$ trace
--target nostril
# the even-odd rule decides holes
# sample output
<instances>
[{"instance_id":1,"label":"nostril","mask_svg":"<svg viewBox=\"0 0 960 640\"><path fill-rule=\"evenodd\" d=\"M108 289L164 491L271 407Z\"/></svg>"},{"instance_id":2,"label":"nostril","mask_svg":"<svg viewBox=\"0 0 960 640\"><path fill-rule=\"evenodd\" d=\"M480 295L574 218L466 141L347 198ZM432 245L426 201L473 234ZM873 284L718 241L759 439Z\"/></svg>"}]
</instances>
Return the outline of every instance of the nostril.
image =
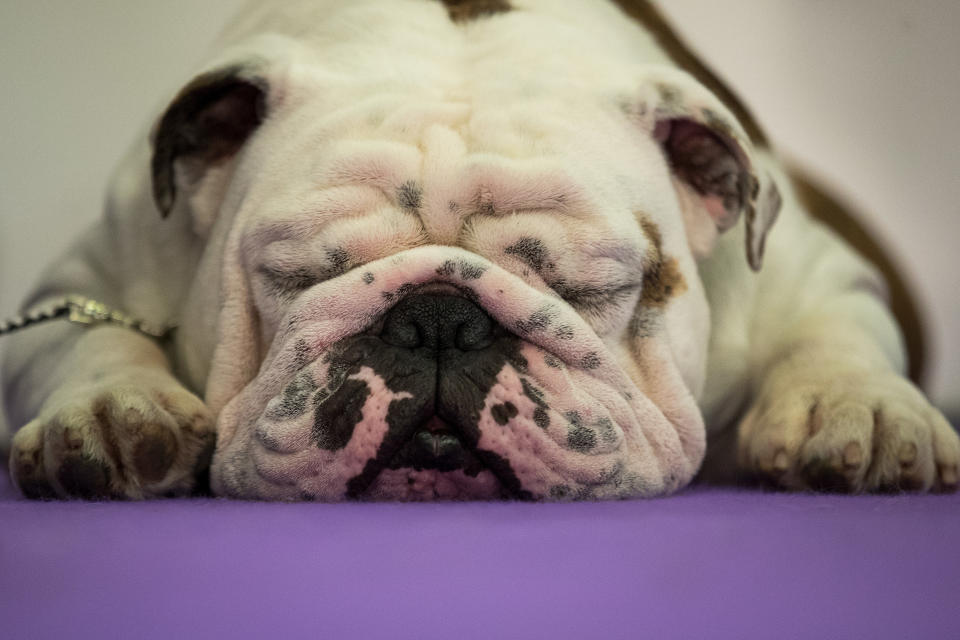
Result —
<instances>
[{"instance_id":1,"label":"nostril","mask_svg":"<svg viewBox=\"0 0 960 640\"><path fill-rule=\"evenodd\" d=\"M412 319L406 314L391 314L385 323L383 331L380 336L383 341L394 346L406 348L416 348L422 346L424 342L422 331L418 323Z\"/></svg>"},{"instance_id":2,"label":"nostril","mask_svg":"<svg viewBox=\"0 0 960 640\"><path fill-rule=\"evenodd\" d=\"M455 344L458 349L465 351L469 351L485 349L491 345L493 341L493 323L489 316L481 312L481 314L472 316L467 319L458 327L455 340Z\"/></svg>"}]
</instances>

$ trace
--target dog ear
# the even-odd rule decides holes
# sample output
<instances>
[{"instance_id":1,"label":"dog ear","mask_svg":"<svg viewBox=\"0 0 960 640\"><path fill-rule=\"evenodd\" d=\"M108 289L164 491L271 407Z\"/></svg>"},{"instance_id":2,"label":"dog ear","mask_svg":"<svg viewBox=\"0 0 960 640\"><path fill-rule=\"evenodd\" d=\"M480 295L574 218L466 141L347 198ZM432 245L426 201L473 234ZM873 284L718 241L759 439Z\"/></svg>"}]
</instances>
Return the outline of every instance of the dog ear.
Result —
<instances>
[{"instance_id":1,"label":"dog ear","mask_svg":"<svg viewBox=\"0 0 960 640\"><path fill-rule=\"evenodd\" d=\"M779 212L781 201L774 181L768 174L759 175L755 152L748 136L734 116L715 95L688 74L671 68L650 71L644 81L645 97L640 115L661 147L671 171L695 254L705 254L712 246L717 234L733 227L741 217L745 218L747 259L753 271L761 268L765 239Z\"/></svg>"},{"instance_id":2,"label":"dog ear","mask_svg":"<svg viewBox=\"0 0 960 640\"><path fill-rule=\"evenodd\" d=\"M198 178L208 169L233 157L262 122L266 111L267 82L251 67L239 65L223 68L200 75L183 88L158 121L152 136L153 147L152 166L153 196L158 209L164 218L168 215L175 203L177 186L177 168L188 171L192 177Z\"/></svg>"}]
</instances>

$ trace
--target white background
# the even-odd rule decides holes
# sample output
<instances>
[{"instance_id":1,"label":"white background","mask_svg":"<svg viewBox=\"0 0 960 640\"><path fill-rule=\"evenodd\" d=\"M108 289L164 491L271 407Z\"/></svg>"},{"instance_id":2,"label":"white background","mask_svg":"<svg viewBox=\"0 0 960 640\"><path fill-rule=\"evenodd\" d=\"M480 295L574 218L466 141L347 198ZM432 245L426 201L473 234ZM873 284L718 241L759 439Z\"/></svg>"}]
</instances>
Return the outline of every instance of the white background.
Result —
<instances>
[{"instance_id":1,"label":"white background","mask_svg":"<svg viewBox=\"0 0 960 640\"><path fill-rule=\"evenodd\" d=\"M960 300L957 294L957 245L960 240L960 128L956 120L960 91L957 76L960 59L960 3L953 0L668 0L666 10L707 61L746 99L783 153L802 162L845 199L870 215L869 223L888 244L918 290L932 340L932 370L928 387L935 401L955 414L960 412ZM42 267L55 258L75 235L99 216L104 186L117 159L200 61L213 35L241 2L237 0L165 0L161 3L129 0L1 0L0 5L0 281L0 316L11 315Z\"/></svg>"}]
</instances>

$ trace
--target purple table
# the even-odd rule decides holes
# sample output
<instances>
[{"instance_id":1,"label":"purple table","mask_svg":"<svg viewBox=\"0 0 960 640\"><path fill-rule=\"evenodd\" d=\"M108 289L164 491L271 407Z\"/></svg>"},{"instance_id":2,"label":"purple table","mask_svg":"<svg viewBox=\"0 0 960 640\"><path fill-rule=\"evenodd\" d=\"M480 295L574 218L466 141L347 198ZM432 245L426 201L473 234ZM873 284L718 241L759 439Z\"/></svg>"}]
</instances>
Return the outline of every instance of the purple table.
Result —
<instances>
[{"instance_id":1,"label":"purple table","mask_svg":"<svg viewBox=\"0 0 960 640\"><path fill-rule=\"evenodd\" d=\"M698 488L661 501L575 504L270 504L199 500L140 503L31 503L14 499L7 480L0 480L0 634L7 638L451 638L631 638L960 638L960 496L862 497L791 495Z\"/></svg>"}]
</instances>

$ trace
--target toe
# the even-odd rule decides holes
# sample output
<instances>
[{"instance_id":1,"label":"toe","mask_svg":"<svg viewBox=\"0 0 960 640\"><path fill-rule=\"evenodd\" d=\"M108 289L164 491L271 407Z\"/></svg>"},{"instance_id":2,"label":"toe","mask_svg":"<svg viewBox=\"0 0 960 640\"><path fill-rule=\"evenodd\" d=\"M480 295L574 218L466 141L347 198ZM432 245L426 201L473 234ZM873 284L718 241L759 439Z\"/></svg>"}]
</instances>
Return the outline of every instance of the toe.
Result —
<instances>
[{"instance_id":1,"label":"toe","mask_svg":"<svg viewBox=\"0 0 960 640\"><path fill-rule=\"evenodd\" d=\"M869 407L862 403L850 401L818 407L812 417L814 435L803 446L800 457L800 474L807 487L822 491L845 492L858 491L862 489L864 473L871 457L870 444L874 428L874 416Z\"/></svg>"},{"instance_id":2,"label":"toe","mask_svg":"<svg viewBox=\"0 0 960 640\"><path fill-rule=\"evenodd\" d=\"M957 433L945 418L936 409L931 409L930 419L932 427L933 453L936 475L935 489L944 492L955 492L958 487L958 468L960 468L960 438Z\"/></svg>"},{"instance_id":3,"label":"toe","mask_svg":"<svg viewBox=\"0 0 960 640\"><path fill-rule=\"evenodd\" d=\"M772 406L762 413L758 412L752 416L751 428L746 437L741 436L738 449L740 467L769 481L786 486L795 484L794 477L796 473L795 467L799 451L810 432L811 406L816 406L816 400L804 396L784 400L781 404Z\"/></svg>"},{"instance_id":4,"label":"toe","mask_svg":"<svg viewBox=\"0 0 960 640\"><path fill-rule=\"evenodd\" d=\"M31 499L54 499L58 497L55 490L48 481L45 475L43 451L43 432L37 423L30 423L18 431L14 436L10 458L10 474L13 482L20 490L24 497Z\"/></svg>"},{"instance_id":5,"label":"toe","mask_svg":"<svg viewBox=\"0 0 960 640\"><path fill-rule=\"evenodd\" d=\"M876 430L873 443L874 459L867 475L867 488L887 492L928 490L934 483L934 470L930 428L925 418L908 405L886 402L876 410Z\"/></svg>"},{"instance_id":6,"label":"toe","mask_svg":"<svg viewBox=\"0 0 960 640\"><path fill-rule=\"evenodd\" d=\"M57 493L47 480L44 474L44 469L41 447L33 450L17 450L12 454L10 467L12 480L26 498L41 500L57 499Z\"/></svg>"}]
</instances>

